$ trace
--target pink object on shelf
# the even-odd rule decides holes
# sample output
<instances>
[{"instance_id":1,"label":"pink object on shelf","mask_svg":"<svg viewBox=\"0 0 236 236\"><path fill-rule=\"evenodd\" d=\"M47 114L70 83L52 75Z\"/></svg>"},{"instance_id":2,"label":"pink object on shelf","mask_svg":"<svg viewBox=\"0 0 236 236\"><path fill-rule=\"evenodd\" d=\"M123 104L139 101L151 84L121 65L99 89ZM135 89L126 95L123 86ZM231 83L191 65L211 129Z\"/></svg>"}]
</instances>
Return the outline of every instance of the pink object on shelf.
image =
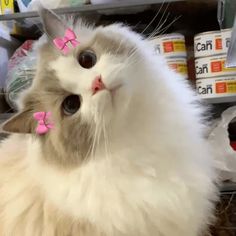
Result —
<instances>
[{"instance_id":1,"label":"pink object on shelf","mask_svg":"<svg viewBox=\"0 0 236 236\"><path fill-rule=\"evenodd\" d=\"M15 51L13 55L10 59L8 65L8 70L11 70L13 68L22 61L22 58L27 57L28 53L28 52L32 51L33 45L35 41L33 40L28 40L26 41Z\"/></svg>"}]
</instances>

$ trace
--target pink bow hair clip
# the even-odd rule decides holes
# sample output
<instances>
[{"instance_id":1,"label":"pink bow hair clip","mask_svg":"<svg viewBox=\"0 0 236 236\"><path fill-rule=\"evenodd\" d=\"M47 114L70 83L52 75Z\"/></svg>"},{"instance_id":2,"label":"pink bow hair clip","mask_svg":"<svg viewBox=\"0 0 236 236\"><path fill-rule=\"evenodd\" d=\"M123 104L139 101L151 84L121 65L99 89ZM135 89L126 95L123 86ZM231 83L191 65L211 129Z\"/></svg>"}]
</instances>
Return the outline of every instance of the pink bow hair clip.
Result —
<instances>
[{"instance_id":1,"label":"pink bow hair clip","mask_svg":"<svg viewBox=\"0 0 236 236\"><path fill-rule=\"evenodd\" d=\"M36 133L40 135L45 134L51 129L52 129L54 125L52 124L54 123L50 122L51 112L35 112L33 116L36 121L38 121L38 124L36 128Z\"/></svg>"},{"instance_id":2,"label":"pink bow hair clip","mask_svg":"<svg viewBox=\"0 0 236 236\"><path fill-rule=\"evenodd\" d=\"M68 43L69 43L75 48L79 43L76 38L76 36L74 32L74 31L69 28L67 29L66 29L64 37L60 38L59 37L54 39L53 42L58 49L62 51L65 55L68 54L69 50Z\"/></svg>"}]
</instances>

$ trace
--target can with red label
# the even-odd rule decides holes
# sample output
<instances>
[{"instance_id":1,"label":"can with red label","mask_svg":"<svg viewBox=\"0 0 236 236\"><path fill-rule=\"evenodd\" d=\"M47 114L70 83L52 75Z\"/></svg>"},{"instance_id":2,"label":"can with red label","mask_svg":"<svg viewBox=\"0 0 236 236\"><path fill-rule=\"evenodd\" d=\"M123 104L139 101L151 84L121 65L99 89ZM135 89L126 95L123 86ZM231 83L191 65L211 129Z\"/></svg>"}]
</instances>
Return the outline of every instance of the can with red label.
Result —
<instances>
[{"instance_id":1,"label":"can with red label","mask_svg":"<svg viewBox=\"0 0 236 236\"><path fill-rule=\"evenodd\" d=\"M233 76L225 76L210 78L202 79L198 79L196 82L196 88L197 92L201 98L206 99L210 99L212 103L213 102L224 102L235 101L236 97L236 75L231 75Z\"/></svg>"},{"instance_id":2,"label":"can with red label","mask_svg":"<svg viewBox=\"0 0 236 236\"><path fill-rule=\"evenodd\" d=\"M220 55L222 56L217 56L207 57L195 59L195 65L196 77L197 79L204 78L214 77L219 76L236 75L236 68L227 68L225 67L226 55Z\"/></svg>"},{"instance_id":3,"label":"can with red label","mask_svg":"<svg viewBox=\"0 0 236 236\"><path fill-rule=\"evenodd\" d=\"M187 56L185 43L185 39L184 35L177 33L171 33L173 34L168 34L155 37L150 39L150 41L153 45L154 46L157 53L160 54L161 54L168 58L173 57L185 57Z\"/></svg>"},{"instance_id":4,"label":"can with red label","mask_svg":"<svg viewBox=\"0 0 236 236\"><path fill-rule=\"evenodd\" d=\"M170 68L176 72L180 74L185 78L188 78L188 72L187 63L187 59L185 58L169 58L168 60L167 58L167 63Z\"/></svg>"},{"instance_id":5,"label":"can with red label","mask_svg":"<svg viewBox=\"0 0 236 236\"><path fill-rule=\"evenodd\" d=\"M210 56L224 54L226 54L228 50L230 43L232 29L225 29L224 30L218 31L211 31L202 33L195 35L194 40L194 50L195 58Z\"/></svg>"}]
</instances>

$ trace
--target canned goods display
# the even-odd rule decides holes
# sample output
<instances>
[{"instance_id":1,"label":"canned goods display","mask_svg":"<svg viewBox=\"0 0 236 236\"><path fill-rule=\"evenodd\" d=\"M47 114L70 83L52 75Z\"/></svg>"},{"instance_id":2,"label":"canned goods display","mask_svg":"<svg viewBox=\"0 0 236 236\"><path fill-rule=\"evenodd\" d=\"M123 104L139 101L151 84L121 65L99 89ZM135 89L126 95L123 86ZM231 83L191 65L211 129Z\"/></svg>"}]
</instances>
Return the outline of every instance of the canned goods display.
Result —
<instances>
[{"instance_id":1,"label":"canned goods display","mask_svg":"<svg viewBox=\"0 0 236 236\"><path fill-rule=\"evenodd\" d=\"M226 98L225 99L225 102L230 100L232 97L235 101L236 99L236 75L234 76L227 76L219 77L204 79L200 79L196 81L196 86L197 92L200 96L202 98L206 99L221 98L222 103L223 102L222 97Z\"/></svg>"},{"instance_id":2,"label":"canned goods display","mask_svg":"<svg viewBox=\"0 0 236 236\"><path fill-rule=\"evenodd\" d=\"M150 41L154 46L157 53L160 54L164 55L166 57L186 57L187 53L186 52L185 39L184 35L178 33L175 33L171 34L163 35L150 39Z\"/></svg>"},{"instance_id":3,"label":"canned goods display","mask_svg":"<svg viewBox=\"0 0 236 236\"><path fill-rule=\"evenodd\" d=\"M187 62L186 58L170 58L172 59L167 59L167 63L169 67L178 73L180 73L185 78L189 77L188 76Z\"/></svg>"},{"instance_id":4,"label":"canned goods display","mask_svg":"<svg viewBox=\"0 0 236 236\"><path fill-rule=\"evenodd\" d=\"M201 58L195 60L195 64L196 76L197 79L202 78L214 77L219 76L224 76L236 74L236 68L227 68L225 67L226 55L221 55L223 56L217 56Z\"/></svg>"},{"instance_id":5,"label":"canned goods display","mask_svg":"<svg viewBox=\"0 0 236 236\"><path fill-rule=\"evenodd\" d=\"M219 31L214 31L206 32L198 34L194 37L194 50L195 58L209 56L217 55L222 54L226 54L228 50L230 43L232 29L225 29L225 30Z\"/></svg>"}]
</instances>

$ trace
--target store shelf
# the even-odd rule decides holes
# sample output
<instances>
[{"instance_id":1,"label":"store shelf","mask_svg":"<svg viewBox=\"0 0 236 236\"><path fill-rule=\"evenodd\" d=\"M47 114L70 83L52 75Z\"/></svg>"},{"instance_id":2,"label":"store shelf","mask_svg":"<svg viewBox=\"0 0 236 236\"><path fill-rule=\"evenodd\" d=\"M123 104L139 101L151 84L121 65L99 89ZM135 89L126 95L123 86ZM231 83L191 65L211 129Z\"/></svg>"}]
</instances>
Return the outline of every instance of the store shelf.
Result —
<instances>
[{"instance_id":1,"label":"store shelf","mask_svg":"<svg viewBox=\"0 0 236 236\"><path fill-rule=\"evenodd\" d=\"M126 1L117 3L109 4L102 4L92 5L92 4L76 6L72 7L60 8L53 10L58 14L65 14L80 13L78 12L84 13L112 10L119 10L131 8L141 7L145 7L157 4L159 4L171 2L184 2L184 0L164 0L166 1L160 0L144 0L146 1L140 0L128 0ZM39 16L37 12L33 11L35 12L16 13L12 14L0 15L0 21L4 21L21 19L30 18L34 18Z\"/></svg>"},{"instance_id":2,"label":"store shelf","mask_svg":"<svg viewBox=\"0 0 236 236\"><path fill-rule=\"evenodd\" d=\"M232 182L227 182L223 183L220 189L222 193L227 192L236 192L236 183Z\"/></svg>"},{"instance_id":3,"label":"store shelf","mask_svg":"<svg viewBox=\"0 0 236 236\"><path fill-rule=\"evenodd\" d=\"M205 102L210 104L214 104L229 103L235 103L236 101L236 96L227 96L223 97L213 98L201 99Z\"/></svg>"}]
</instances>

